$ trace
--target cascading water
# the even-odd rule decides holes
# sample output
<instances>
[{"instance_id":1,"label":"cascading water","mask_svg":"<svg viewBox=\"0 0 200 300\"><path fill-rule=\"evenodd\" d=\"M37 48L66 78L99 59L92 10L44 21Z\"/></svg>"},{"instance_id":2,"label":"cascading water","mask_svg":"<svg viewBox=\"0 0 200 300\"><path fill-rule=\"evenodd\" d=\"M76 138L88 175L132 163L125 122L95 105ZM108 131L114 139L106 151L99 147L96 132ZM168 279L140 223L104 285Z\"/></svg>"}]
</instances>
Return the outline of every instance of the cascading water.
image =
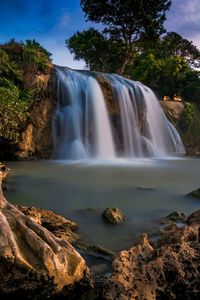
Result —
<instances>
[{"instance_id":1,"label":"cascading water","mask_svg":"<svg viewBox=\"0 0 200 300\"><path fill-rule=\"evenodd\" d=\"M116 155L115 145L113 137L112 130L106 106L104 97L99 84L96 79L87 72L76 71L61 67L56 67L56 71L58 80L58 102L53 121L54 154L55 158L65 159L108 158L116 158L117 156L128 157L165 157L177 153L184 153L184 148L178 133L173 125L168 121L163 112L156 97L150 89L138 82L134 82L114 74L100 74L108 82L112 88L114 101L119 108L120 121L122 136L120 141L121 147L120 155Z\"/></svg>"},{"instance_id":2,"label":"cascading water","mask_svg":"<svg viewBox=\"0 0 200 300\"><path fill-rule=\"evenodd\" d=\"M123 142L123 149L125 157L165 157L177 153L184 153L184 148L182 142L178 133L174 126L168 121L153 91L139 82L135 82L114 74L107 74L106 77L112 86L115 98L119 106L122 130Z\"/></svg>"},{"instance_id":3,"label":"cascading water","mask_svg":"<svg viewBox=\"0 0 200 300\"><path fill-rule=\"evenodd\" d=\"M54 147L55 151L54 155L56 158L69 159L100 158L111 158L115 157L115 149L108 115L103 95L98 82L93 77L83 73L60 67L56 67L56 69L58 80L58 103L54 118L53 125Z\"/></svg>"}]
</instances>

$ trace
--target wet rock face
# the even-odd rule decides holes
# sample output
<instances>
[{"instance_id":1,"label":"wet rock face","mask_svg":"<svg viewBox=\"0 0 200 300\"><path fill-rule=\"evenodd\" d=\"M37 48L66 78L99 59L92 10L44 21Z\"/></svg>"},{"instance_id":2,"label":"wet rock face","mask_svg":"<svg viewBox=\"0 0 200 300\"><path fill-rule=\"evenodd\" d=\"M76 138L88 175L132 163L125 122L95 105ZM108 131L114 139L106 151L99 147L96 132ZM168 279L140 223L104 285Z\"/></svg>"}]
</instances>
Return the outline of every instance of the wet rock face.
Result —
<instances>
[{"instance_id":1,"label":"wet rock face","mask_svg":"<svg viewBox=\"0 0 200 300\"><path fill-rule=\"evenodd\" d=\"M187 226L180 228L175 225L170 225L157 244L153 246L146 234L142 235L133 247L128 250L121 251L113 263L114 272L107 281L103 296L108 300L115 299L124 300L135 299L140 300L145 299L149 300L178 299L185 299L189 300L196 299L200 296L200 244L199 225Z\"/></svg>"},{"instance_id":2,"label":"wet rock face","mask_svg":"<svg viewBox=\"0 0 200 300\"><path fill-rule=\"evenodd\" d=\"M113 224L119 224L123 223L124 219L125 221L125 216L123 214L120 209L116 208L106 208L102 215L103 219L106 223Z\"/></svg>"},{"instance_id":3,"label":"wet rock face","mask_svg":"<svg viewBox=\"0 0 200 300\"><path fill-rule=\"evenodd\" d=\"M42 217L33 212L30 216L24 214L18 208L6 201L1 190L1 184L2 180L5 176L4 171L0 171L0 299L4 299L18 295L24 299L47 299L48 297L55 296L61 293L64 295L69 295L69 291L76 288L77 285L81 285L81 282L87 282L88 286L90 283L88 269L84 260L69 242L58 238L46 229L40 225ZM36 217L36 223L34 220Z\"/></svg>"}]
</instances>

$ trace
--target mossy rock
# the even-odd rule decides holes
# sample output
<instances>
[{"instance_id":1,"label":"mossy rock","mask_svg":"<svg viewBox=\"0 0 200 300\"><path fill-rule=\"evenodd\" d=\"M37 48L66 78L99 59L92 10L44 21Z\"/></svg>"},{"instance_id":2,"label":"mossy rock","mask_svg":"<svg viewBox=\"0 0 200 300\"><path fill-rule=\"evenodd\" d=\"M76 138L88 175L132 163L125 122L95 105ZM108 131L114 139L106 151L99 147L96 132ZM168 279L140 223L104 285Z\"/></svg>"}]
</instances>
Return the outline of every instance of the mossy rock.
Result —
<instances>
[{"instance_id":1,"label":"mossy rock","mask_svg":"<svg viewBox=\"0 0 200 300\"><path fill-rule=\"evenodd\" d=\"M125 219L125 217L121 210L117 208L106 208L103 213L102 215L103 219L106 223L113 224L115 225L123 223L123 222Z\"/></svg>"}]
</instances>

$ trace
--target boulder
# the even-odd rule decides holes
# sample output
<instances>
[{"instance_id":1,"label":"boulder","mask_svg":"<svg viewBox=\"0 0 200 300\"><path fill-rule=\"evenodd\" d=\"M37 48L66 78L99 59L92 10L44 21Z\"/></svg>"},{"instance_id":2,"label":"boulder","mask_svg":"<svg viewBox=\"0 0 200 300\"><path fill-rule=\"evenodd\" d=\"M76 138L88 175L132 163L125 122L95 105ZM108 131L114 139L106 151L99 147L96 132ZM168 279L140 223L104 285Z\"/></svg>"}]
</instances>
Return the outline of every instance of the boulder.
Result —
<instances>
[{"instance_id":1,"label":"boulder","mask_svg":"<svg viewBox=\"0 0 200 300\"><path fill-rule=\"evenodd\" d=\"M116 208L106 208L103 213L102 215L103 219L106 223L115 224L119 224L123 223L123 222L125 219L125 217L120 209Z\"/></svg>"},{"instance_id":2,"label":"boulder","mask_svg":"<svg viewBox=\"0 0 200 300\"><path fill-rule=\"evenodd\" d=\"M190 225L199 224L200 226L200 210L198 210L192 213L192 214L188 216L187 220L187 224Z\"/></svg>"},{"instance_id":3,"label":"boulder","mask_svg":"<svg viewBox=\"0 0 200 300\"><path fill-rule=\"evenodd\" d=\"M170 222L181 223L186 223L187 219L187 215L183 212L175 211L171 213L167 216L161 220L161 223L166 224L164 223L169 223L170 220Z\"/></svg>"},{"instance_id":4,"label":"boulder","mask_svg":"<svg viewBox=\"0 0 200 300\"><path fill-rule=\"evenodd\" d=\"M185 299L190 300L195 299L199 299L200 295L200 252L199 225L187 226L179 228L173 223L165 232L157 244L153 246L145 233L139 237L134 246L127 250L121 251L113 262L114 273L107 279L104 290L104 298L108 300L128 300L132 299L142 300Z\"/></svg>"},{"instance_id":5,"label":"boulder","mask_svg":"<svg viewBox=\"0 0 200 300\"><path fill-rule=\"evenodd\" d=\"M46 229L40 225L40 219L38 216L35 222L33 217L27 216L16 207L8 202L4 197L1 188L0 190L0 299L4 299L7 297L13 297L17 295L24 299L45 299L61 293L67 295L72 290L79 286L82 282L90 284L88 269L84 260L71 244L65 240L59 239ZM0 188L2 181L6 175L0 167Z\"/></svg>"}]
</instances>

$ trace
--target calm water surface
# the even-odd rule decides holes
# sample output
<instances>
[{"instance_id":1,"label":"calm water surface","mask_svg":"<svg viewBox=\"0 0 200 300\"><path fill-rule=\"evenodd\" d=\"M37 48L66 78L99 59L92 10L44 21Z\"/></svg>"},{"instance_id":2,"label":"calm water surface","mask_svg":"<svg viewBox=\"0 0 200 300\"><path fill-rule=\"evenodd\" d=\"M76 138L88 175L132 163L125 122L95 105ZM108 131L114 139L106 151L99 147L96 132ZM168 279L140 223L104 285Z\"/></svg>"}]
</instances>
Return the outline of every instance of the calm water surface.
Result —
<instances>
[{"instance_id":1,"label":"calm water surface","mask_svg":"<svg viewBox=\"0 0 200 300\"><path fill-rule=\"evenodd\" d=\"M64 161L7 162L8 166L13 170L9 182L10 189L6 194L7 199L14 203L30 206L34 206L51 210L75 221L79 224L79 232L86 241L92 244L101 244L114 250L118 250L126 247L132 244L134 239L138 233L145 232L150 232L158 227L157 219L165 216L171 212L177 210L189 213L200 208L200 201L184 195L200 186L200 159L190 158L183 159L172 159L160 160L156 159L130 160L100 161L91 161L71 163ZM118 226L107 225L102 222L101 213L107 207L117 207L123 210L128 220L122 225Z\"/></svg>"}]
</instances>

